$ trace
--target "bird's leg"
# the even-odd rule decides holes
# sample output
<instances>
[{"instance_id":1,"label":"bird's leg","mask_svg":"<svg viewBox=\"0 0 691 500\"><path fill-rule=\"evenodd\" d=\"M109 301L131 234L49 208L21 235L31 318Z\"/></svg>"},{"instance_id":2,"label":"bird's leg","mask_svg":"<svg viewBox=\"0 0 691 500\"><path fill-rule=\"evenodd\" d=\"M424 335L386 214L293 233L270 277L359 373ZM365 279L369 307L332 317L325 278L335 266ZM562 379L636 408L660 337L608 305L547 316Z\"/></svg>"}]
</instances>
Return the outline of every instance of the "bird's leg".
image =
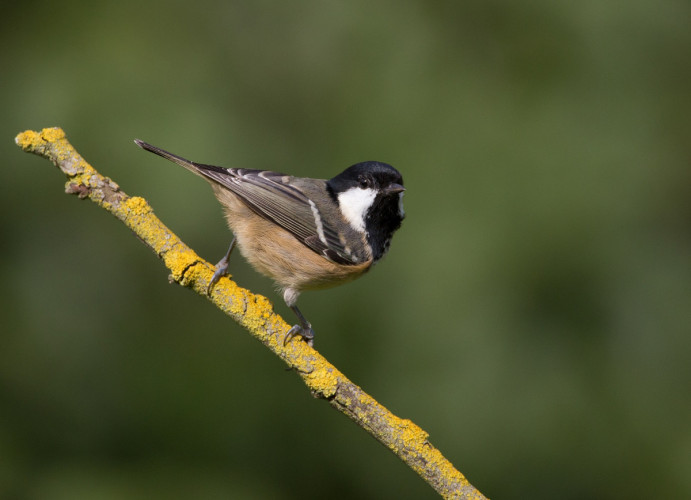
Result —
<instances>
[{"instance_id":1,"label":"bird's leg","mask_svg":"<svg viewBox=\"0 0 691 500\"><path fill-rule=\"evenodd\" d=\"M295 305L290 305L290 307L297 316L299 323L295 325L289 330L284 339L284 347L287 343L287 342L297 335L301 336L311 348L313 346L314 332L310 323L306 319Z\"/></svg>"},{"instance_id":2,"label":"bird's leg","mask_svg":"<svg viewBox=\"0 0 691 500\"><path fill-rule=\"evenodd\" d=\"M218 281L221 277L226 275L229 263L229 259L232 252L236 244L236 239L234 236L226 253L222 259L217 263L215 267L215 271L207 287L207 295L210 294L212 288Z\"/></svg>"}]
</instances>

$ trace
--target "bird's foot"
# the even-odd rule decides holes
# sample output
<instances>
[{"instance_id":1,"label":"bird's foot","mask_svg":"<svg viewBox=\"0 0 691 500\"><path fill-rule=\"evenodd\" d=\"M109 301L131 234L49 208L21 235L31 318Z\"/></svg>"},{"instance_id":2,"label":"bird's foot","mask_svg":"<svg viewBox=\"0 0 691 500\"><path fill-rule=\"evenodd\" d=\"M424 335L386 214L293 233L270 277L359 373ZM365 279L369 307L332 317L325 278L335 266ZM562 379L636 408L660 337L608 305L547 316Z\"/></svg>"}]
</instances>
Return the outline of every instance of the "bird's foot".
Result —
<instances>
[{"instance_id":1,"label":"bird's foot","mask_svg":"<svg viewBox=\"0 0 691 500\"><path fill-rule=\"evenodd\" d=\"M227 275L228 267L229 263L225 256L222 260L217 263L215 267L215 271L207 287L207 295L211 294L211 290L216 283L220 280L220 278Z\"/></svg>"},{"instance_id":2,"label":"bird's foot","mask_svg":"<svg viewBox=\"0 0 691 500\"><path fill-rule=\"evenodd\" d=\"M283 341L284 347L293 337L298 336L302 337L307 343L311 347L313 347L314 337L314 332L311 326L304 327L298 324L296 324L288 331Z\"/></svg>"},{"instance_id":3,"label":"bird's foot","mask_svg":"<svg viewBox=\"0 0 691 500\"><path fill-rule=\"evenodd\" d=\"M228 269L230 256L234 248L236 243L236 239L234 237L226 253L222 259L217 263L215 267L215 271L207 287L207 295L209 295L214 285L218 282L220 278L228 274L227 271Z\"/></svg>"}]
</instances>

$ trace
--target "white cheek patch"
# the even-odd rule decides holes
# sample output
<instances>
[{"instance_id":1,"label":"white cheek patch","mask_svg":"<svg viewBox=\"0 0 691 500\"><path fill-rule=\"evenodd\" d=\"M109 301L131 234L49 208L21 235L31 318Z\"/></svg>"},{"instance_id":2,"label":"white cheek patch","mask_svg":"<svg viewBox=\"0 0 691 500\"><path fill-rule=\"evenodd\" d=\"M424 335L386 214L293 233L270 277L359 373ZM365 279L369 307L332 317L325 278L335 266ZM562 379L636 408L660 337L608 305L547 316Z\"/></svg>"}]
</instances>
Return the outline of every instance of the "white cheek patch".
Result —
<instances>
[{"instance_id":1,"label":"white cheek patch","mask_svg":"<svg viewBox=\"0 0 691 500\"><path fill-rule=\"evenodd\" d=\"M338 199L341 212L346 219L353 228L360 231L365 231L365 217L368 211L376 197L376 191L372 189L363 189L356 187L343 192L338 195Z\"/></svg>"},{"instance_id":2,"label":"white cheek patch","mask_svg":"<svg viewBox=\"0 0 691 500\"><path fill-rule=\"evenodd\" d=\"M398 208L400 217L403 218L405 217L405 213L403 205L403 200L404 192L400 192L402 193L399 193L399 199Z\"/></svg>"}]
</instances>

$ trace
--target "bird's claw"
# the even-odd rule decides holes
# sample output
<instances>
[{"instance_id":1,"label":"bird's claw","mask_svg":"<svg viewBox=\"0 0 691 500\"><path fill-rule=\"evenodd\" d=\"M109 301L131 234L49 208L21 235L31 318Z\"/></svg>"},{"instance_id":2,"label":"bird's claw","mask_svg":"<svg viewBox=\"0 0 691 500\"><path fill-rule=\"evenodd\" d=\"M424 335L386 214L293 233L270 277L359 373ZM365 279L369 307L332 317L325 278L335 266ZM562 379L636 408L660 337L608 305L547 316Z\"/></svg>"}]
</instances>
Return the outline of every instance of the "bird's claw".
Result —
<instances>
[{"instance_id":1,"label":"bird's claw","mask_svg":"<svg viewBox=\"0 0 691 500\"><path fill-rule=\"evenodd\" d=\"M283 345L285 346L293 337L298 336L302 337L310 347L313 347L314 337L314 332L311 327L305 328L297 323L289 330L284 338Z\"/></svg>"},{"instance_id":2,"label":"bird's claw","mask_svg":"<svg viewBox=\"0 0 691 500\"><path fill-rule=\"evenodd\" d=\"M210 295L211 290L221 277L227 275L227 271L229 266L229 262L230 256L236 244L235 236L230 244L228 249L226 253L222 259L217 263L215 267L215 271L207 287L207 295Z\"/></svg>"},{"instance_id":3,"label":"bird's claw","mask_svg":"<svg viewBox=\"0 0 691 500\"><path fill-rule=\"evenodd\" d=\"M225 257L215 265L215 271L207 287L207 295L210 295L211 291L213 287L220 279L222 277L227 275L228 267L228 261Z\"/></svg>"}]
</instances>

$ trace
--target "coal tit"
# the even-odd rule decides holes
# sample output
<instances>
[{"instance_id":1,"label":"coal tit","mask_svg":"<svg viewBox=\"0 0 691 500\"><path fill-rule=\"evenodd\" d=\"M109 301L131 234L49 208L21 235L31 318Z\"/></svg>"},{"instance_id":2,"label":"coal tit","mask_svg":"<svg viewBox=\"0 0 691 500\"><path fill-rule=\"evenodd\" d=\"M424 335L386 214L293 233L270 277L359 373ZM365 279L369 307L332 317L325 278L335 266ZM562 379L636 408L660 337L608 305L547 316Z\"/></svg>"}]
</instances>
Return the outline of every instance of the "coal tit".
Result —
<instances>
[{"instance_id":1,"label":"coal tit","mask_svg":"<svg viewBox=\"0 0 691 500\"><path fill-rule=\"evenodd\" d=\"M402 200L404 192L402 176L395 168L385 163L371 161L355 164L329 180L295 177L271 171L219 167L190 161L137 139L135 143L142 148L180 165L209 181L217 198L224 207L228 224L234 236L226 255L218 264L208 289L227 272L229 257L236 244L244 257L256 270L274 280L286 303L296 313L299 323L292 327L284 339L284 343L299 334L312 346L314 335L312 327L295 305L301 291L332 287L352 280L360 276L387 253L393 233L399 228L404 217Z\"/></svg>"}]
</instances>

